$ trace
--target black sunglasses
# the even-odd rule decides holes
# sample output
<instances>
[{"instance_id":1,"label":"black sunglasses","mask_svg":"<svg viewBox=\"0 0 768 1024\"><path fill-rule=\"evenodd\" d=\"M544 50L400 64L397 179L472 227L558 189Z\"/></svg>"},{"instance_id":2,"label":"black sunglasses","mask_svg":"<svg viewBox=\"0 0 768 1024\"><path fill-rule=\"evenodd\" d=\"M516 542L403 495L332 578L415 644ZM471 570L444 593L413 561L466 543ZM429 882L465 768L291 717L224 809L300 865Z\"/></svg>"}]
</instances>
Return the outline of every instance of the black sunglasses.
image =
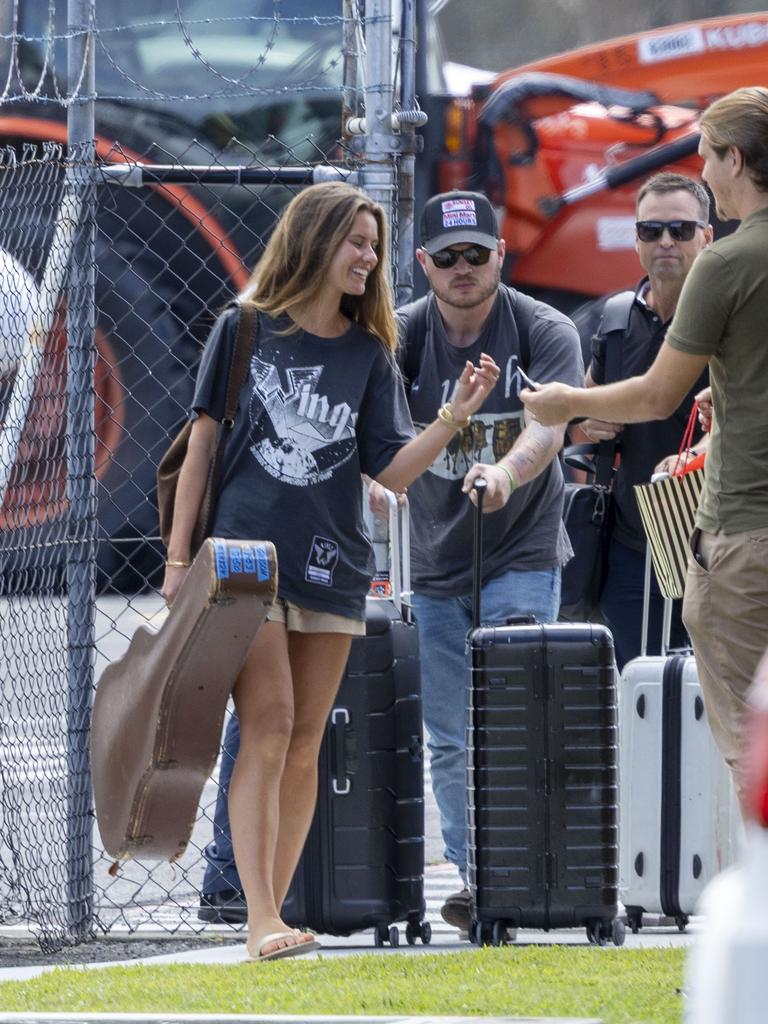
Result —
<instances>
[{"instance_id":1,"label":"black sunglasses","mask_svg":"<svg viewBox=\"0 0 768 1024\"><path fill-rule=\"evenodd\" d=\"M703 229L708 226L705 222L698 220L682 220L662 221L649 220L645 221L637 221L635 225L638 239L643 242L655 242L660 240L666 227L669 232L670 236L674 241L685 242L692 240L697 227Z\"/></svg>"},{"instance_id":2,"label":"black sunglasses","mask_svg":"<svg viewBox=\"0 0 768 1024\"><path fill-rule=\"evenodd\" d=\"M430 255L435 266L440 270L452 268L461 257L471 266L475 267L485 265L489 260L492 250L478 245L474 245L462 250L447 248Z\"/></svg>"}]
</instances>

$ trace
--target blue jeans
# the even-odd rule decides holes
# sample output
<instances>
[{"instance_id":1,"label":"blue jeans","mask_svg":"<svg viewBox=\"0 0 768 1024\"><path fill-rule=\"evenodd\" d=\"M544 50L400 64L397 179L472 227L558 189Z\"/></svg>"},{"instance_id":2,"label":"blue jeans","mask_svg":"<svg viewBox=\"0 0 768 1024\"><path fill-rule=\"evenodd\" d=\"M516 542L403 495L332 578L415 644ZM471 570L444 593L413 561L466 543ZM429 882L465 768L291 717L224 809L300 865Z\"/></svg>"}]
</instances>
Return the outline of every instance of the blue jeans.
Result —
<instances>
[{"instance_id":1,"label":"blue jeans","mask_svg":"<svg viewBox=\"0 0 768 1024\"><path fill-rule=\"evenodd\" d=\"M602 615L613 636L617 667L620 672L627 662L641 654L642 619L645 561L645 554L634 550L616 540L611 540L608 550L608 569L600 600ZM655 576L652 571L651 582L648 645L647 654L656 654L660 653L664 600L658 587ZM673 605L670 644L672 648L684 647L688 643L681 617L681 601L675 601Z\"/></svg>"},{"instance_id":2,"label":"blue jeans","mask_svg":"<svg viewBox=\"0 0 768 1024\"><path fill-rule=\"evenodd\" d=\"M229 717L225 731L220 765L219 786L214 817L213 839L203 852L207 862L203 882L203 892L207 894L221 892L234 896L232 890L239 891L242 887L235 864L228 811L228 793L235 761L239 748L240 737L238 718L233 712Z\"/></svg>"},{"instance_id":3,"label":"blue jeans","mask_svg":"<svg viewBox=\"0 0 768 1024\"><path fill-rule=\"evenodd\" d=\"M446 859L457 866L462 879L466 882L466 718L468 674L465 659L465 637L471 626L472 596L439 598L413 594L413 606L419 632L424 718L430 754L432 787L439 810ZM538 571L509 571L491 580L482 588L481 612L483 624L503 624L513 615L533 614L539 622L556 622L560 603L560 568Z\"/></svg>"}]
</instances>

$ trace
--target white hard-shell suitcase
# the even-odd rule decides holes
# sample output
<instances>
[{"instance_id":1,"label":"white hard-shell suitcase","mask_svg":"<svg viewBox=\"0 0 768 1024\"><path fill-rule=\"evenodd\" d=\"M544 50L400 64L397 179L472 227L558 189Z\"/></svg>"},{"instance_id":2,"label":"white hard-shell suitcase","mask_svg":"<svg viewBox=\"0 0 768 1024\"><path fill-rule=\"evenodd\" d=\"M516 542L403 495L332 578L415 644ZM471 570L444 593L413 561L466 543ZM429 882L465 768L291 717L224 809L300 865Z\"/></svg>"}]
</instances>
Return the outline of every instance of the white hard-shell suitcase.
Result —
<instances>
[{"instance_id":1,"label":"white hard-shell suitcase","mask_svg":"<svg viewBox=\"0 0 768 1024\"><path fill-rule=\"evenodd\" d=\"M642 653L625 666L619 685L619 715L620 897L633 933L642 926L644 912L672 918L683 931L706 883L733 860L741 821L731 777L709 729L693 655L689 650L674 652L668 650L672 602L665 605L662 651L658 656L646 656L650 562L647 558Z\"/></svg>"}]
</instances>

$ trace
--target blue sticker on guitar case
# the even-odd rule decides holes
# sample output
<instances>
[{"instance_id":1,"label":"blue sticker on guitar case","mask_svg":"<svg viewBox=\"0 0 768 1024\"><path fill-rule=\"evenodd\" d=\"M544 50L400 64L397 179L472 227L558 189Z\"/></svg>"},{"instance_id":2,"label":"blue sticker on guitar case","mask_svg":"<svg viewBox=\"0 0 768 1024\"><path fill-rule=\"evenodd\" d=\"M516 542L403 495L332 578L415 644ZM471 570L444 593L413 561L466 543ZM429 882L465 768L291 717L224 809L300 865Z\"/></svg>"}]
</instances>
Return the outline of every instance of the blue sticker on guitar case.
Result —
<instances>
[{"instance_id":1,"label":"blue sticker on guitar case","mask_svg":"<svg viewBox=\"0 0 768 1024\"><path fill-rule=\"evenodd\" d=\"M256 545L255 551L257 570L257 577L259 581L267 581L270 577L270 565L268 553L266 547L262 545Z\"/></svg>"},{"instance_id":2,"label":"blue sticker on guitar case","mask_svg":"<svg viewBox=\"0 0 768 1024\"><path fill-rule=\"evenodd\" d=\"M248 574L255 574L256 570L256 566L254 552L253 548L249 547L244 547L242 551L243 561L243 571Z\"/></svg>"},{"instance_id":3,"label":"blue sticker on guitar case","mask_svg":"<svg viewBox=\"0 0 768 1024\"><path fill-rule=\"evenodd\" d=\"M218 579L227 579L229 576L229 565L227 556L226 545L221 542L214 542L215 562L215 570Z\"/></svg>"}]
</instances>

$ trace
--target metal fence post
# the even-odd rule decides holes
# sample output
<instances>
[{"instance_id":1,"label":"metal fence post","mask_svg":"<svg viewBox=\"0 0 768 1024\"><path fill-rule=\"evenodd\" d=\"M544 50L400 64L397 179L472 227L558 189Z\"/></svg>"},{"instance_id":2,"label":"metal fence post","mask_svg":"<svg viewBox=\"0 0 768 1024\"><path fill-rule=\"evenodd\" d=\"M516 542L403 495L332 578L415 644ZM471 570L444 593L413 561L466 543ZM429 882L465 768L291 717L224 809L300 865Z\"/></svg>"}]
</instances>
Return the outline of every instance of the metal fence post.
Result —
<instances>
[{"instance_id":1,"label":"metal fence post","mask_svg":"<svg viewBox=\"0 0 768 1024\"><path fill-rule=\"evenodd\" d=\"M396 304L400 306L411 301L414 287L414 227L415 193L415 156L419 140L414 129L426 122L426 116L419 116L416 99L416 3L424 4L424 0L402 0L402 15L400 41L401 107L398 117L402 131L398 175L398 249L396 283Z\"/></svg>"},{"instance_id":2,"label":"metal fence post","mask_svg":"<svg viewBox=\"0 0 768 1024\"><path fill-rule=\"evenodd\" d=\"M90 717L93 676L95 597L95 542L94 431L95 238L94 231L95 194L91 170L95 155L95 122L94 17L95 0L68 0L68 156L64 194L75 192L81 199L79 220L70 256L67 290L67 404L68 442L67 491L69 523L66 567L68 650L67 753L67 916L70 939L81 940L91 933L94 913L92 849L92 795L89 751Z\"/></svg>"},{"instance_id":3,"label":"metal fence post","mask_svg":"<svg viewBox=\"0 0 768 1024\"><path fill-rule=\"evenodd\" d=\"M363 187L370 197L384 208L388 225L393 225L393 198L395 186L393 120L393 91L391 61L392 43L392 25L391 0L366 0L365 7L366 28L365 143L365 165L361 175ZM398 253L393 249L392 254L394 262Z\"/></svg>"}]
</instances>

